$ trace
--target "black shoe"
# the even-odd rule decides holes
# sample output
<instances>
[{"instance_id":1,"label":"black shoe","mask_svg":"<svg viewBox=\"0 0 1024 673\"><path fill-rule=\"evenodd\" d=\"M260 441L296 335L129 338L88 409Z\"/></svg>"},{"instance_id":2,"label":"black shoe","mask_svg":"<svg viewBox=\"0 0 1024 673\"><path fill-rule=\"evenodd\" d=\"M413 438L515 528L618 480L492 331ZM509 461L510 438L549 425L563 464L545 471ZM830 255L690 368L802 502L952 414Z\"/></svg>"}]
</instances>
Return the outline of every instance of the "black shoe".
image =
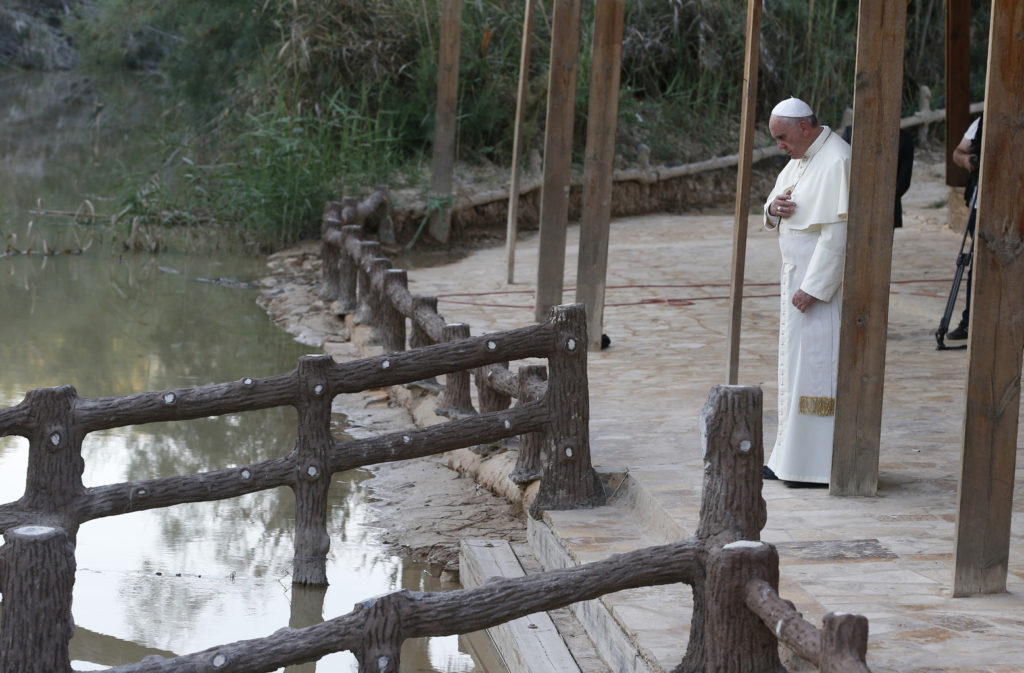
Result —
<instances>
[{"instance_id":1,"label":"black shoe","mask_svg":"<svg viewBox=\"0 0 1024 673\"><path fill-rule=\"evenodd\" d=\"M777 476L772 469L767 466L763 466L762 475L763 480L778 480Z\"/></svg>"},{"instance_id":2,"label":"black shoe","mask_svg":"<svg viewBox=\"0 0 1024 673\"><path fill-rule=\"evenodd\" d=\"M947 333L946 338L950 340L963 340L968 338L968 329L967 325L961 323L957 328Z\"/></svg>"},{"instance_id":3,"label":"black shoe","mask_svg":"<svg viewBox=\"0 0 1024 673\"><path fill-rule=\"evenodd\" d=\"M808 482L798 481L783 481L784 485L789 488L827 488L829 484L825 483Z\"/></svg>"}]
</instances>

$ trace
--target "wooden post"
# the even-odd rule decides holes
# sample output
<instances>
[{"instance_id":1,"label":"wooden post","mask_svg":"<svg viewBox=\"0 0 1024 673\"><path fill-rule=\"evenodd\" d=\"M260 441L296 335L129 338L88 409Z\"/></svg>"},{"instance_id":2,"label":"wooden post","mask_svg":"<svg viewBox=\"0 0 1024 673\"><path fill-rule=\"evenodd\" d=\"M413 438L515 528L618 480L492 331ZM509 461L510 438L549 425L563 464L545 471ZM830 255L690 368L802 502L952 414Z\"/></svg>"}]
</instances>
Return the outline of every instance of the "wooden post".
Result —
<instances>
[{"instance_id":1,"label":"wooden post","mask_svg":"<svg viewBox=\"0 0 1024 673\"><path fill-rule=\"evenodd\" d=\"M750 213L750 194L754 132L756 120L757 86L761 17L761 0L748 0L746 26L747 26L740 139L737 172L737 186L734 211L732 270L730 297L730 321L728 327L729 354L728 359L727 381L731 386L738 383L739 346L740 340L748 221Z\"/></svg>"},{"instance_id":2,"label":"wooden post","mask_svg":"<svg viewBox=\"0 0 1024 673\"><path fill-rule=\"evenodd\" d=\"M535 481L541 477L541 454L543 446L543 434L534 432L520 435L520 448L515 467L509 476L510 480L518 485L523 486ZM518 385L517 406L530 402L535 401L530 392L531 388L538 382L547 380L547 368L543 365L521 365L517 371Z\"/></svg>"},{"instance_id":3,"label":"wooden post","mask_svg":"<svg viewBox=\"0 0 1024 673\"><path fill-rule=\"evenodd\" d=\"M74 630L71 608L76 566L73 545L63 529L49 526L27 525L9 529L4 533L5 545L0 548L0 591L3 595L3 610L0 616L0 669L6 673L34 673L38 671L72 672L68 645Z\"/></svg>"},{"instance_id":4,"label":"wooden post","mask_svg":"<svg viewBox=\"0 0 1024 673\"><path fill-rule=\"evenodd\" d=\"M763 456L763 394L760 388L753 386L713 386L700 416L701 440L705 466L700 515L696 537L705 548L718 547L739 540L757 541L767 519L767 509L761 494ZM708 656L705 650L707 640L704 633L708 597L704 577L698 577L693 586L693 615L690 638L684 660L683 671L703 671Z\"/></svg>"},{"instance_id":5,"label":"wooden post","mask_svg":"<svg viewBox=\"0 0 1024 673\"><path fill-rule=\"evenodd\" d=\"M582 210L578 260L576 302L586 306L589 346L600 348L603 330L603 314L605 295L610 222L612 209L613 175L624 21L625 0L597 0L596 6L585 158Z\"/></svg>"},{"instance_id":6,"label":"wooden post","mask_svg":"<svg viewBox=\"0 0 1024 673\"><path fill-rule=\"evenodd\" d=\"M507 283L514 284L515 251L518 232L519 190L521 173L520 168L522 149L522 134L525 106L529 83L530 49L535 9L535 0L526 0L522 37L522 41L513 141L507 223L506 246L507 270Z\"/></svg>"},{"instance_id":7,"label":"wooden post","mask_svg":"<svg viewBox=\"0 0 1024 673\"><path fill-rule=\"evenodd\" d=\"M541 192L540 227L535 314L536 322L543 322L552 307L562 303L566 239L572 163L572 143L579 44L581 0L554 0L547 110L545 132L543 182Z\"/></svg>"},{"instance_id":8,"label":"wooden post","mask_svg":"<svg viewBox=\"0 0 1024 673\"><path fill-rule=\"evenodd\" d=\"M442 8L440 30L440 43L433 152L430 207L436 208L430 216L429 234L441 243L447 243L450 233L451 205L457 117L457 106L462 0L442 0Z\"/></svg>"},{"instance_id":9,"label":"wooden post","mask_svg":"<svg viewBox=\"0 0 1024 673\"><path fill-rule=\"evenodd\" d=\"M854 117L857 129L852 138L852 150L847 243L842 303L835 424L830 489L831 495L876 495L877 485L892 249L897 156L891 149L897 147L900 121L906 3L870 3L860 5L854 100Z\"/></svg>"},{"instance_id":10,"label":"wooden post","mask_svg":"<svg viewBox=\"0 0 1024 673\"><path fill-rule=\"evenodd\" d=\"M356 225L346 225L341 228L345 249L342 250L338 260L337 271L337 300L341 307L341 312L346 315L354 313L358 307L358 274L359 261L348 253L348 240L360 241L362 226Z\"/></svg>"},{"instance_id":11,"label":"wooden post","mask_svg":"<svg viewBox=\"0 0 1024 673\"><path fill-rule=\"evenodd\" d=\"M550 423L545 433L541 483L530 513L535 517L543 510L593 507L605 504L605 495L599 477L592 467L589 440L589 392L587 374L585 311L581 304L552 307L550 320L555 325L555 346L549 357L549 379L546 398Z\"/></svg>"},{"instance_id":12,"label":"wooden post","mask_svg":"<svg viewBox=\"0 0 1024 673\"><path fill-rule=\"evenodd\" d=\"M970 123L970 23L971 17L970 0L945 0L945 45L946 177L946 185L963 187L967 182L968 172L952 160L953 151L959 144Z\"/></svg>"},{"instance_id":13,"label":"wooden post","mask_svg":"<svg viewBox=\"0 0 1024 673\"><path fill-rule=\"evenodd\" d=\"M60 518L68 537L73 541L77 535L78 523L75 511L75 498L86 490L82 481L84 466L81 449L84 433L76 427L73 415L78 393L72 385L32 390L26 392L25 403L30 408L35 424L29 439L29 452L25 490L20 502L25 510L33 510Z\"/></svg>"},{"instance_id":14,"label":"wooden post","mask_svg":"<svg viewBox=\"0 0 1024 673\"><path fill-rule=\"evenodd\" d=\"M375 325L376 321L372 304L373 292L370 274L370 261L380 255L381 247L377 241L361 241L359 248L360 252L357 261L357 298L358 306L355 318L356 323Z\"/></svg>"},{"instance_id":15,"label":"wooden post","mask_svg":"<svg viewBox=\"0 0 1024 673\"><path fill-rule=\"evenodd\" d=\"M392 287L407 291L408 282L406 270L397 269L385 269L383 277L383 284L381 296L381 322L382 344L385 352L399 352L405 350L406 336L406 318L393 302L390 296Z\"/></svg>"},{"instance_id":16,"label":"wooden post","mask_svg":"<svg viewBox=\"0 0 1024 673\"><path fill-rule=\"evenodd\" d=\"M409 344L410 348L418 348L431 345L433 341L417 320L413 319L411 322L411 329L409 337ZM438 301L436 297L432 297L419 295L413 295L412 300L412 311L414 315L423 310L428 310L436 314Z\"/></svg>"},{"instance_id":17,"label":"wooden post","mask_svg":"<svg viewBox=\"0 0 1024 673\"><path fill-rule=\"evenodd\" d=\"M339 229L341 222L342 203L337 201L329 201L325 206L321 226L321 254L322 276L324 281L320 294L321 298L331 302L339 297L339 268L340 260L343 254L337 247L326 240L328 232Z\"/></svg>"},{"instance_id":18,"label":"wooden post","mask_svg":"<svg viewBox=\"0 0 1024 673\"><path fill-rule=\"evenodd\" d=\"M470 370L445 373L445 387L435 411L439 414L453 419L476 414L472 404L470 390ZM453 323L444 325L443 336L443 342L449 342L470 337L470 326L465 323Z\"/></svg>"},{"instance_id":19,"label":"wooden post","mask_svg":"<svg viewBox=\"0 0 1024 673\"><path fill-rule=\"evenodd\" d=\"M868 619L861 615L828 613L823 617L820 639L821 664L819 668L822 673L852 673L856 671L870 672L865 662L868 643Z\"/></svg>"},{"instance_id":20,"label":"wooden post","mask_svg":"<svg viewBox=\"0 0 1024 673\"><path fill-rule=\"evenodd\" d=\"M1024 258L1022 254L1024 219L1020 201L1024 172L1019 158L1024 155L1024 57L1024 5L1017 0L994 0L992 7L976 239L966 407L965 412L955 554L954 596L1002 592L1006 589L1018 424L1024 332Z\"/></svg>"},{"instance_id":21,"label":"wooden post","mask_svg":"<svg viewBox=\"0 0 1024 673\"><path fill-rule=\"evenodd\" d=\"M708 673L731 673L735 672L772 673L783 670L778 653L778 642L774 634L745 604L745 586L751 580L763 580L777 590L779 579L777 550L767 543L754 541L737 541L721 547L713 546L707 550L707 610L703 625L705 658L704 665L698 670Z\"/></svg>"},{"instance_id":22,"label":"wooden post","mask_svg":"<svg viewBox=\"0 0 1024 673\"><path fill-rule=\"evenodd\" d=\"M497 390L489 384L490 371L494 364L476 368L474 372L474 380L477 391L477 396L480 413L486 413L508 409L511 404L511 396ZM496 365L508 369L508 361Z\"/></svg>"},{"instance_id":23,"label":"wooden post","mask_svg":"<svg viewBox=\"0 0 1024 673\"><path fill-rule=\"evenodd\" d=\"M329 452L333 442L330 430L332 396L328 387L329 372L334 362L327 354L300 357L297 368L299 392L297 399L298 421L293 489L295 496L295 535L292 583L300 584L327 585L326 558L331 542L327 529L328 492L331 482Z\"/></svg>"}]
</instances>

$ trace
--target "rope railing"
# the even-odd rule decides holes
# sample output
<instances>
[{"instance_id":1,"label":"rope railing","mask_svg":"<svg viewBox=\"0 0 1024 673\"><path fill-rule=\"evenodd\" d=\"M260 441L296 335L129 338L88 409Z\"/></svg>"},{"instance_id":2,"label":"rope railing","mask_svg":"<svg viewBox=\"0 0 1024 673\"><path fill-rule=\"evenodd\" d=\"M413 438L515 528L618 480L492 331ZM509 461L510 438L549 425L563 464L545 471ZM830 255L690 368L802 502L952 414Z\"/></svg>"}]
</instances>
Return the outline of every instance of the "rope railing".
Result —
<instances>
[{"instance_id":1,"label":"rope railing","mask_svg":"<svg viewBox=\"0 0 1024 673\"><path fill-rule=\"evenodd\" d=\"M866 665L867 620L859 615L825 614L821 630L805 621L792 604L778 596L779 558L774 546L757 540L768 516L761 492L762 437L760 388L716 385L700 415L705 466L700 518L695 535L687 540L613 555L601 561L512 579L493 578L474 588L432 594L402 590L359 603L352 612L303 628L283 628L266 637L233 642L173 658L156 656L108 669L113 673L252 673L315 660L337 651L351 650L366 673L396 673L404 639L470 633L539 611L549 610L626 589L683 582L693 589L689 642L677 671L705 671L710 673L773 672L781 670L778 643L784 643L827 673L870 673ZM75 569L74 533L78 500L55 497L66 504L63 514L21 505L28 518L4 529L5 545L0 548L0 589L4 598L0 636L0 670L10 673L42 671L71 672L67 645L72 633L71 600ZM97 400L77 400L69 387L32 392L20 406L0 411L0 432L30 435L30 452L67 453L68 444L51 439L70 430L78 438L77 407L95 410ZM339 442L319 437L333 458L322 471L301 449L284 460L279 480L313 482L331 470L360 462L360 456L372 456L373 462L410 457L406 445L425 454L432 443L430 429L354 442ZM291 382L301 421L313 417L305 400L329 398L353 369L342 371L325 358L303 359ZM494 436L523 430L544 431L545 413L540 402L525 402L516 417L506 410L451 421L451 425L476 424ZM169 481L120 485L150 506L173 484ZM236 482L265 480L268 469L262 464L221 471ZM531 352L530 339L554 332L552 321L534 327L510 353ZM189 389L176 399L189 415L200 408L191 401L213 387ZM394 378L398 382L429 369L396 360L405 373ZM382 358L370 358L355 369L387 369ZM109 487L79 491L83 503ZM310 441L314 433L300 432L299 444ZM438 344L434 353L446 353L453 344ZM105 427L117 427L119 419L107 418Z\"/></svg>"}]
</instances>

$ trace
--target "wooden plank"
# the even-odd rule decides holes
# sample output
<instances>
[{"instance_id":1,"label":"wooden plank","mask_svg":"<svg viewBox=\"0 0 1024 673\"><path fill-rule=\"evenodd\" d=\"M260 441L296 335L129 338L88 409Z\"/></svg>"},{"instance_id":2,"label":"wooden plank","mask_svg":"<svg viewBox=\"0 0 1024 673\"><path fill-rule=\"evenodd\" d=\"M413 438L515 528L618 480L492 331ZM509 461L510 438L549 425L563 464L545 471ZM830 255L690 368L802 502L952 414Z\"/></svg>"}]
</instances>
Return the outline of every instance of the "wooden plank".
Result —
<instances>
[{"instance_id":1,"label":"wooden plank","mask_svg":"<svg viewBox=\"0 0 1024 673\"><path fill-rule=\"evenodd\" d=\"M550 307L561 304L563 291L566 233L568 214L572 156L573 122L579 45L581 0L554 0L552 24L551 52L545 132L543 180L540 211L540 228L535 315L538 322L545 320Z\"/></svg>"},{"instance_id":2,"label":"wooden plank","mask_svg":"<svg viewBox=\"0 0 1024 673\"><path fill-rule=\"evenodd\" d=\"M585 304L588 340L591 347L600 348L603 329L603 319L613 187L613 174L624 24L625 0L597 0L592 55L591 78L585 159L582 210L577 275L576 302Z\"/></svg>"},{"instance_id":3,"label":"wooden plank","mask_svg":"<svg viewBox=\"0 0 1024 673\"><path fill-rule=\"evenodd\" d=\"M580 669L547 613L541 611L486 630L511 673L579 673ZM468 588L479 586L492 577L516 578L526 576L511 546L505 540L462 540L460 556L460 576L463 587Z\"/></svg>"},{"instance_id":4,"label":"wooden plank","mask_svg":"<svg viewBox=\"0 0 1024 673\"><path fill-rule=\"evenodd\" d=\"M746 41L740 140L738 156L737 183L734 216L731 289L730 294L730 320L728 328L728 340L729 348L727 380L730 385L736 385L738 380L739 352L747 236L750 208L750 194L754 132L756 121L757 88L761 18L761 0L748 0Z\"/></svg>"},{"instance_id":5,"label":"wooden plank","mask_svg":"<svg viewBox=\"0 0 1024 673\"><path fill-rule=\"evenodd\" d=\"M897 160L896 151L900 121L906 3L865 2L860 4L854 99L854 128L852 136L851 180L838 368L838 383L830 491L832 495L875 495L877 488L892 249Z\"/></svg>"},{"instance_id":6,"label":"wooden plank","mask_svg":"<svg viewBox=\"0 0 1024 673\"><path fill-rule=\"evenodd\" d=\"M514 284L515 251L518 232L518 217L520 190L523 117L525 113L525 104L529 83L530 49L535 10L535 0L526 0L524 16L515 119L508 204L506 241L507 283Z\"/></svg>"},{"instance_id":7,"label":"wooden plank","mask_svg":"<svg viewBox=\"0 0 1024 673\"><path fill-rule=\"evenodd\" d=\"M946 134L946 183L950 186L965 186L968 174L966 170L954 163L952 159L953 151L958 145L970 123L969 105L970 101L970 0L946 0L945 24Z\"/></svg>"},{"instance_id":8,"label":"wooden plank","mask_svg":"<svg viewBox=\"0 0 1024 673\"><path fill-rule=\"evenodd\" d=\"M450 234L451 204L455 150L457 103L462 0L443 0L441 17L436 110L430 197L437 209L431 216L428 230L431 236L441 243L447 242Z\"/></svg>"},{"instance_id":9,"label":"wooden plank","mask_svg":"<svg viewBox=\"0 0 1024 673\"><path fill-rule=\"evenodd\" d=\"M1024 186L1024 99L1024 4L1017 0L994 0L992 7L981 166L969 344L969 361L954 565L954 596L1006 591L1024 339L1024 243L1024 214L1019 205Z\"/></svg>"}]
</instances>

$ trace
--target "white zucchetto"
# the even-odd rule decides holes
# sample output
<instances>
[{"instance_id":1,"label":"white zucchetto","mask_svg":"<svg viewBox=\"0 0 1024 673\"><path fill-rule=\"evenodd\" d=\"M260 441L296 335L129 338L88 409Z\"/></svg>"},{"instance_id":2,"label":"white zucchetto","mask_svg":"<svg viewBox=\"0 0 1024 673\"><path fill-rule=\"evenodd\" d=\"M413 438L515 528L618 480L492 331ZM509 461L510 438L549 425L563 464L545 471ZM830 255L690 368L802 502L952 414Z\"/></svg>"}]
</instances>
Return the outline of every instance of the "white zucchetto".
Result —
<instances>
[{"instance_id":1,"label":"white zucchetto","mask_svg":"<svg viewBox=\"0 0 1024 673\"><path fill-rule=\"evenodd\" d=\"M813 112L810 106L803 101L794 97L791 97L777 104L773 109L771 115L776 116L795 118L803 118L812 116Z\"/></svg>"}]
</instances>

